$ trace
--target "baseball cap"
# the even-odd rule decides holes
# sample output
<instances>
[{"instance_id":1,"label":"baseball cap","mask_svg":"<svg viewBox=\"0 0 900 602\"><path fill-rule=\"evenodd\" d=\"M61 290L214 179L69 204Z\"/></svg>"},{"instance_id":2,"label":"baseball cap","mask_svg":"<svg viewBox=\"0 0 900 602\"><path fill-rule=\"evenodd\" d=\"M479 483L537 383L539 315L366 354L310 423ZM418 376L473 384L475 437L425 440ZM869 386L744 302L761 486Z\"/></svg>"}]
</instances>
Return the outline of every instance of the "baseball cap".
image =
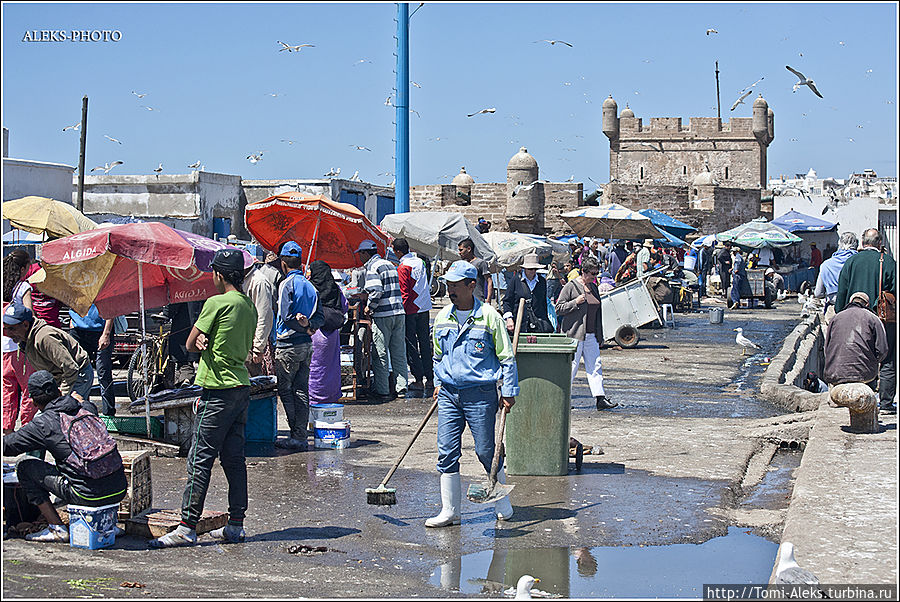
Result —
<instances>
[{"instance_id":1,"label":"baseball cap","mask_svg":"<svg viewBox=\"0 0 900 602\"><path fill-rule=\"evenodd\" d=\"M366 239L361 242L359 246L354 253L358 253L362 251L372 251L377 252L377 246L375 242L369 239Z\"/></svg>"},{"instance_id":2,"label":"baseball cap","mask_svg":"<svg viewBox=\"0 0 900 602\"><path fill-rule=\"evenodd\" d=\"M33 317L32 311L20 303L10 303L4 312L3 319L3 323L9 325L17 325L26 321L31 321Z\"/></svg>"},{"instance_id":3,"label":"baseball cap","mask_svg":"<svg viewBox=\"0 0 900 602\"><path fill-rule=\"evenodd\" d=\"M59 388L55 380L50 372L45 370L39 370L30 375L28 382L28 395L33 398L41 399L50 396L57 397L60 393Z\"/></svg>"},{"instance_id":4,"label":"baseball cap","mask_svg":"<svg viewBox=\"0 0 900 602\"><path fill-rule=\"evenodd\" d=\"M284 256L288 256L293 257L302 258L302 249L299 244L293 241L288 241L281 247L279 255Z\"/></svg>"},{"instance_id":5,"label":"baseball cap","mask_svg":"<svg viewBox=\"0 0 900 602\"><path fill-rule=\"evenodd\" d=\"M240 271L244 269L244 264L243 253L237 249L219 249L212 260L212 267L217 270L224 271Z\"/></svg>"},{"instance_id":6,"label":"baseball cap","mask_svg":"<svg viewBox=\"0 0 900 602\"><path fill-rule=\"evenodd\" d=\"M451 265L447 272L443 275L443 279L449 282L458 282L464 279L476 279L478 275L478 271L476 267L467 261L462 260L458 260Z\"/></svg>"}]
</instances>

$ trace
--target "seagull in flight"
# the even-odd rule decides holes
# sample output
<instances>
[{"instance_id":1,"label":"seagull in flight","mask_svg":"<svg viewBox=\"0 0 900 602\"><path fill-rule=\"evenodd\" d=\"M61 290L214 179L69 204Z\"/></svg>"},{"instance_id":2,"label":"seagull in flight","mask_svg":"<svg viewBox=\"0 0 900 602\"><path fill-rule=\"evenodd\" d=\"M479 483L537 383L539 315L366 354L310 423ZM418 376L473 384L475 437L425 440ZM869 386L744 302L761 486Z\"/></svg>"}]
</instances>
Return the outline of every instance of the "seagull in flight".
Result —
<instances>
[{"instance_id":1,"label":"seagull in flight","mask_svg":"<svg viewBox=\"0 0 900 602\"><path fill-rule=\"evenodd\" d=\"M800 79L793 86L793 92L796 92L800 86L806 85L810 90L820 98L824 98L815 86L814 80L806 78L802 73L788 66L786 68Z\"/></svg>"},{"instance_id":2,"label":"seagull in flight","mask_svg":"<svg viewBox=\"0 0 900 602\"><path fill-rule=\"evenodd\" d=\"M250 162L251 164L255 164L262 160L265 151L260 151L256 154L251 154L246 157Z\"/></svg>"},{"instance_id":3,"label":"seagull in flight","mask_svg":"<svg viewBox=\"0 0 900 602\"><path fill-rule=\"evenodd\" d=\"M553 40L546 39L542 40L538 40L533 43L545 42L549 43L551 45L556 45L557 43L565 45L569 47L573 47L573 45L572 44L562 40Z\"/></svg>"},{"instance_id":4,"label":"seagull in flight","mask_svg":"<svg viewBox=\"0 0 900 602\"><path fill-rule=\"evenodd\" d=\"M753 89L748 89L741 94L739 98L735 101L730 110L733 111L740 105L745 104L744 101L747 97L753 93Z\"/></svg>"},{"instance_id":5,"label":"seagull in flight","mask_svg":"<svg viewBox=\"0 0 900 602\"><path fill-rule=\"evenodd\" d=\"M152 170L158 175L163 171L163 164L161 163L160 162L158 166L156 169Z\"/></svg>"},{"instance_id":6,"label":"seagull in flight","mask_svg":"<svg viewBox=\"0 0 900 602\"><path fill-rule=\"evenodd\" d=\"M496 108L487 108L479 111L475 113L467 115L467 117L472 117L479 114L485 114L490 113L492 114L496 112Z\"/></svg>"},{"instance_id":7,"label":"seagull in flight","mask_svg":"<svg viewBox=\"0 0 900 602\"><path fill-rule=\"evenodd\" d=\"M706 35L708 36L711 34L717 34L719 33L716 29L712 28L708 28L706 31Z\"/></svg>"},{"instance_id":8,"label":"seagull in flight","mask_svg":"<svg viewBox=\"0 0 900 602\"><path fill-rule=\"evenodd\" d=\"M361 64L370 63L371 65L372 61L370 60L364 59L360 59L354 63L354 66L356 66Z\"/></svg>"},{"instance_id":9,"label":"seagull in flight","mask_svg":"<svg viewBox=\"0 0 900 602\"><path fill-rule=\"evenodd\" d=\"M61 130L64 132L68 130L72 130L77 131L79 130L81 126L81 122L80 122L75 125L65 127Z\"/></svg>"},{"instance_id":10,"label":"seagull in flight","mask_svg":"<svg viewBox=\"0 0 900 602\"><path fill-rule=\"evenodd\" d=\"M409 112L412 113L416 114L417 117L421 118L421 116L419 112L413 109L409 109Z\"/></svg>"},{"instance_id":11,"label":"seagull in flight","mask_svg":"<svg viewBox=\"0 0 900 602\"><path fill-rule=\"evenodd\" d=\"M765 76L761 77L752 84L743 89L742 92L750 89L754 87L765 78L763 77Z\"/></svg>"},{"instance_id":12,"label":"seagull in flight","mask_svg":"<svg viewBox=\"0 0 900 602\"><path fill-rule=\"evenodd\" d=\"M357 150L363 151L362 150L371 152L371 149L368 148L364 146L354 145L348 145L356 149Z\"/></svg>"},{"instance_id":13,"label":"seagull in flight","mask_svg":"<svg viewBox=\"0 0 900 602\"><path fill-rule=\"evenodd\" d=\"M292 46L280 41L276 41L283 46L279 51L279 52L287 50L289 52L300 52L302 48L307 47L315 47L311 44L301 44Z\"/></svg>"},{"instance_id":14,"label":"seagull in flight","mask_svg":"<svg viewBox=\"0 0 900 602\"><path fill-rule=\"evenodd\" d=\"M138 93L135 91L130 92L138 98L141 99L148 94L146 93Z\"/></svg>"},{"instance_id":15,"label":"seagull in flight","mask_svg":"<svg viewBox=\"0 0 900 602\"><path fill-rule=\"evenodd\" d=\"M149 106L145 106L143 105L140 107L147 109L148 111L152 111L157 110Z\"/></svg>"},{"instance_id":16,"label":"seagull in flight","mask_svg":"<svg viewBox=\"0 0 900 602\"><path fill-rule=\"evenodd\" d=\"M548 183L548 180L536 180L531 183L526 185L522 184L516 186L510 196L515 196L521 192L526 191L530 191L538 183Z\"/></svg>"},{"instance_id":17,"label":"seagull in flight","mask_svg":"<svg viewBox=\"0 0 900 602\"><path fill-rule=\"evenodd\" d=\"M281 139L280 141L289 145L293 145L296 141L297 140L287 139Z\"/></svg>"},{"instance_id":18,"label":"seagull in flight","mask_svg":"<svg viewBox=\"0 0 900 602\"><path fill-rule=\"evenodd\" d=\"M414 81L409 82L415 87L421 89L422 87L421 85Z\"/></svg>"},{"instance_id":19,"label":"seagull in flight","mask_svg":"<svg viewBox=\"0 0 900 602\"><path fill-rule=\"evenodd\" d=\"M107 135L104 135L104 137L113 142L115 142L121 145L123 143L117 139L111 137Z\"/></svg>"},{"instance_id":20,"label":"seagull in flight","mask_svg":"<svg viewBox=\"0 0 900 602\"><path fill-rule=\"evenodd\" d=\"M389 96L385 99L384 105L389 107L392 106L392 98L393 97Z\"/></svg>"},{"instance_id":21,"label":"seagull in flight","mask_svg":"<svg viewBox=\"0 0 900 602\"><path fill-rule=\"evenodd\" d=\"M759 345L756 344L744 336L742 328L733 329L738 333L736 337L735 342L742 347L742 354L743 356L748 348L756 349L760 349Z\"/></svg>"},{"instance_id":22,"label":"seagull in flight","mask_svg":"<svg viewBox=\"0 0 900 602\"><path fill-rule=\"evenodd\" d=\"M90 172L93 172L97 170L103 170L105 174L108 174L110 170L119 165L123 164L123 161L115 161L111 163L107 162L105 165L96 167L91 169Z\"/></svg>"}]
</instances>

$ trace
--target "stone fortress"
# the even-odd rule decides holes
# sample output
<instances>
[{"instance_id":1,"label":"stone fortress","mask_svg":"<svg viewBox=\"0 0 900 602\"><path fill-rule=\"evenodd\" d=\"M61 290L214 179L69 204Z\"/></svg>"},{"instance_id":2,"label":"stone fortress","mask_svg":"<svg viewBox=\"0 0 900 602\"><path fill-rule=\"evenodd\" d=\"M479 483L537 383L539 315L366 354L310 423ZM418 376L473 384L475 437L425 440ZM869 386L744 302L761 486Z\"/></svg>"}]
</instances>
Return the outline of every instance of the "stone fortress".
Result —
<instances>
[{"instance_id":1,"label":"stone fortress","mask_svg":"<svg viewBox=\"0 0 900 602\"><path fill-rule=\"evenodd\" d=\"M646 127L628 106L619 115L616 101L610 96L602 104L602 131L610 140L610 182L603 187L600 204L619 203L633 210L654 208L693 226L701 232L720 232L760 216L771 219L771 193L765 190L767 182L767 148L774 139L774 113L761 95L754 101L751 118L732 117L725 125L718 117L692 117L685 128L681 118L654 117ZM454 211L462 214L474 224L480 216L492 222L494 229L549 235L563 234L570 231L559 214L585 205L582 183L555 183L540 181L537 161L523 148L508 161L506 183L477 183L464 169L448 184L410 186L410 211ZM534 187L513 193L517 186L534 183Z\"/></svg>"}]
</instances>

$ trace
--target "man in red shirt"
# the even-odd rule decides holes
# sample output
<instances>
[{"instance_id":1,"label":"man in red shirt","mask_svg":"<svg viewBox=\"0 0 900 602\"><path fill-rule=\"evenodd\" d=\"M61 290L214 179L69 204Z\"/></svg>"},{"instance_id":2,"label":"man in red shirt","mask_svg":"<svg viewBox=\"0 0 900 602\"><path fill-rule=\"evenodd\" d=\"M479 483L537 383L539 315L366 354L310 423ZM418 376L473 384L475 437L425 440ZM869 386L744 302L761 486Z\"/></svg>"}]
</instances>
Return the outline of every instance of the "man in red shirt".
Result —
<instances>
[{"instance_id":1,"label":"man in red shirt","mask_svg":"<svg viewBox=\"0 0 900 602\"><path fill-rule=\"evenodd\" d=\"M397 238L392 242L392 247L400 262L398 273L403 305L406 315L405 320L407 360L411 372L415 380L407 386L411 390L433 389L432 343L430 335L429 318L432 305L430 295L430 285L428 273L423 260L410 251L408 241L404 238Z\"/></svg>"},{"instance_id":2,"label":"man in red shirt","mask_svg":"<svg viewBox=\"0 0 900 602\"><path fill-rule=\"evenodd\" d=\"M823 259L821 251L817 249L817 246L815 242L811 242L810 245L811 256L810 263L810 267L814 269L813 283L817 279L819 270L819 266L823 263Z\"/></svg>"}]
</instances>

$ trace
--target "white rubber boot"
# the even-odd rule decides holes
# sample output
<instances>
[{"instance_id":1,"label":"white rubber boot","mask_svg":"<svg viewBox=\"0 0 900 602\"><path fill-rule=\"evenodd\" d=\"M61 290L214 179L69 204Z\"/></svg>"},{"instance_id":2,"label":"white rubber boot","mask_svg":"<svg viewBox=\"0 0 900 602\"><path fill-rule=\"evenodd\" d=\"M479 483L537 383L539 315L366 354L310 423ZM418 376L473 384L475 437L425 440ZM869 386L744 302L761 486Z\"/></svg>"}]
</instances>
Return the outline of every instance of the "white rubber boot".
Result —
<instances>
[{"instance_id":1,"label":"white rubber boot","mask_svg":"<svg viewBox=\"0 0 900 602\"><path fill-rule=\"evenodd\" d=\"M460 472L441 474L440 482L442 509L437 516L429 518L425 522L425 527L442 527L460 524L461 482Z\"/></svg>"},{"instance_id":2,"label":"white rubber boot","mask_svg":"<svg viewBox=\"0 0 900 602\"><path fill-rule=\"evenodd\" d=\"M495 511L498 519L503 521L508 520L511 518L514 512L509 495L508 495L495 503ZM498 471L497 479L498 483L506 484L506 480L505 467Z\"/></svg>"}]
</instances>

